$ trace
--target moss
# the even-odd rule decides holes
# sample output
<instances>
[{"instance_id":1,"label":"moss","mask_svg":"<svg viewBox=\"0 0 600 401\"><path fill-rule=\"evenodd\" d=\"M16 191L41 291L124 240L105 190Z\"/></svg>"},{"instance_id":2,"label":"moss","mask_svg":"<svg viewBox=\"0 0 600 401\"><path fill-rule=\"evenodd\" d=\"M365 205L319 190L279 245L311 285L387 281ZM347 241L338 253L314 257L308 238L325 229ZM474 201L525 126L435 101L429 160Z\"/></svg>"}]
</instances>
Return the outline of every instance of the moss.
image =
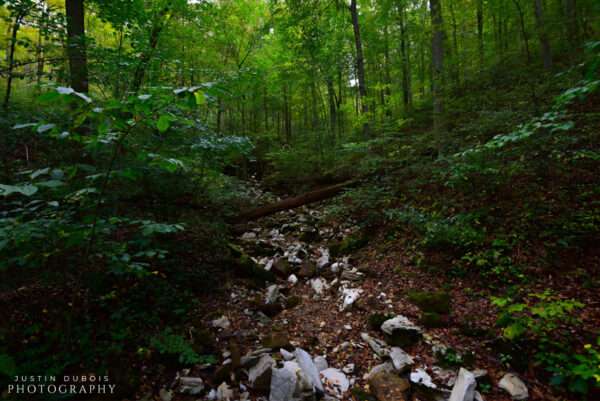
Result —
<instances>
[{"instance_id":1,"label":"moss","mask_svg":"<svg viewBox=\"0 0 600 401\"><path fill-rule=\"evenodd\" d=\"M433 292L419 291L411 291L408 295L409 300L420 308L424 313L434 313L442 315L446 315L450 313L451 307L451 297L449 293L442 291Z\"/></svg>"},{"instance_id":2,"label":"moss","mask_svg":"<svg viewBox=\"0 0 600 401\"><path fill-rule=\"evenodd\" d=\"M331 256L336 257L347 255L357 250L362 248L368 244L369 238L363 233L359 232L345 237L343 240L334 242L329 244L329 248Z\"/></svg>"},{"instance_id":3,"label":"moss","mask_svg":"<svg viewBox=\"0 0 600 401\"><path fill-rule=\"evenodd\" d=\"M301 304L302 300L302 298L298 296L289 296L286 301L286 309L290 309L295 307Z\"/></svg>"}]
</instances>

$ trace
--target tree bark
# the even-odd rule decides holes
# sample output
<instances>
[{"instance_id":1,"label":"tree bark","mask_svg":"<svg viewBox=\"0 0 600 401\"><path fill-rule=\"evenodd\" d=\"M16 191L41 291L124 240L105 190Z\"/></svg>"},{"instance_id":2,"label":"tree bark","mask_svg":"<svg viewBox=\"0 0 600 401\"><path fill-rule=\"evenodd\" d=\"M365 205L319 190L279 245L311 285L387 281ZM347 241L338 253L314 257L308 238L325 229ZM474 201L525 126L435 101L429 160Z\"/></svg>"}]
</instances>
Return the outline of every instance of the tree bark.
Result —
<instances>
[{"instance_id":1,"label":"tree bark","mask_svg":"<svg viewBox=\"0 0 600 401\"><path fill-rule=\"evenodd\" d=\"M356 65L358 84L358 89L361 113L366 116L369 112L367 97L367 89L365 75L364 59L362 45L358 15L357 4L357 0L351 0L350 7L349 7L352 19L356 52ZM365 122L363 126L363 133L366 137L370 136L370 131L368 122Z\"/></svg>"},{"instance_id":2,"label":"tree bark","mask_svg":"<svg viewBox=\"0 0 600 401\"><path fill-rule=\"evenodd\" d=\"M66 0L67 32L68 39L67 42L67 51L69 60L70 76L70 85L76 91L86 93L89 89L87 60L85 38L85 21L84 0Z\"/></svg>"},{"instance_id":3,"label":"tree bark","mask_svg":"<svg viewBox=\"0 0 600 401\"><path fill-rule=\"evenodd\" d=\"M432 86L433 108L433 113L434 131L440 131L443 127L443 117L444 103L443 98L444 94L443 81L443 69L444 41L443 25L441 0L430 0L430 6L432 30Z\"/></svg>"},{"instance_id":4,"label":"tree bark","mask_svg":"<svg viewBox=\"0 0 600 401\"><path fill-rule=\"evenodd\" d=\"M543 65L546 70L550 71L552 68L552 61L550 41L549 40L545 25L544 16L544 12L543 7L542 0L533 0L534 4L534 10L536 26L540 43L541 52Z\"/></svg>"},{"instance_id":5,"label":"tree bark","mask_svg":"<svg viewBox=\"0 0 600 401\"><path fill-rule=\"evenodd\" d=\"M481 73L484 66L484 50L483 31L484 27L483 8L483 0L477 0L477 10L476 14L477 24L478 51L479 59L479 69Z\"/></svg>"},{"instance_id":6,"label":"tree bark","mask_svg":"<svg viewBox=\"0 0 600 401\"><path fill-rule=\"evenodd\" d=\"M405 7L403 2L399 7L400 39L401 62L402 72L402 84L403 102L405 113L410 111L412 106L412 93L411 82L410 61L410 57L407 33L407 26Z\"/></svg>"},{"instance_id":7,"label":"tree bark","mask_svg":"<svg viewBox=\"0 0 600 401\"><path fill-rule=\"evenodd\" d=\"M9 103L12 89L12 85L14 64L14 57L18 32L20 28L24 14L18 14L15 18L11 33L10 45L8 53L8 58L7 81L5 95L3 104L3 108L7 110Z\"/></svg>"}]
</instances>

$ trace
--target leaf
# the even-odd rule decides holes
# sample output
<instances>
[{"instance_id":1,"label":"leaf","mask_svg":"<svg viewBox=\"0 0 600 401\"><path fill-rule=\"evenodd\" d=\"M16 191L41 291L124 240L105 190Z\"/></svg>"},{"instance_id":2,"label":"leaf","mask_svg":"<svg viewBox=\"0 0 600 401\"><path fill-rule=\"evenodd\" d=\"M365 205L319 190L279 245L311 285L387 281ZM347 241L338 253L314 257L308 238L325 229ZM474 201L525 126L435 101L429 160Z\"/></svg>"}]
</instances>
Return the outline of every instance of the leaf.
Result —
<instances>
[{"instance_id":1,"label":"leaf","mask_svg":"<svg viewBox=\"0 0 600 401\"><path fill-rule=\"evenodd\" d=\"M57 87L56 90L59 94L65 95L69 95L74 93L76 91L72 88L68 87Z\"/></svg>"},{"instance_id":2,"label":"leaf","mask_svg":"<svg viewBox=\"0 0 600 401\"><path fill-rule=\"evenodd\" d=\"M503 330L504 337L508 339L509 340L513 340L521 336L525 331L525 327L518 323L514 323Z\"/></svg>"},{"instance_id":3,"label":"leaf","mask_svg":"<svg viewBox=\"0 0 600 401\"><path fill-rule=\"evenodd\" d=\"M204 93L200 91L197 91L193 93L196 101L196 105L200 106L205 104L206 103L206 99Z\"/></svg>"},{"instance_id":4,"label":"leaf","mask_svg":"<svg viewBox=\"0 0 600 401\"><path fill-rule=\"evenodd\" d=\"M16 186L0 184L0 196L8 196L14 193L19 193L28 197L36 193L38 190L37 186L27 184L22 186Z\"/></svg>"},{"instance_id":5,"label":"leaf","mask_svg":"<svg viewBox=\"0 0 600 401\"><path fill-rule=\"evenodd\" d=\"M25 123L21 124L17 124L12 127L12 129L21 129L30 127L37 126L37 123Z\"/></svg>"},{"instance_id":6,"label":"leaf","mask_svg":"<svg viewBox=\"0 0 600 401\"><path fill-rule=\"evenodd\" d=\"M52 129L57 126L54 124L50 123L48 124L43 124L39 126L38 127L36 131L38 132L36 133L43 133Z\"/></svg>"},{"instance_id":7,"label":"leaf","mask_svg":"<svg viewBox=\"0 0 600 401\"><path fill-rule=\"evenodd\" d=\"M162 133L166 132L169 129L170 125L171 117L167 115L161 115L157 121L156 126L157 129Z\"/></svg>"}]
</instances>

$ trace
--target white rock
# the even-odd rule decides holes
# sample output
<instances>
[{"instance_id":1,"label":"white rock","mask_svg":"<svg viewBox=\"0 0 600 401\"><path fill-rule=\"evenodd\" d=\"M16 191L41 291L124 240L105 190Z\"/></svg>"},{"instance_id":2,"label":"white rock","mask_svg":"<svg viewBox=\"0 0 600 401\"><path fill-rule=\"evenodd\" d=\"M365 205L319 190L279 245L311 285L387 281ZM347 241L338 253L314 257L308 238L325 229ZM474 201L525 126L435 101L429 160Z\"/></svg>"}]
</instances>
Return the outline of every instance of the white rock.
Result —
<instances>
[{"instance_id":1,"label":"white rock","mask_svg":"<svg viewBox=\"0 0 600 401\"><path fill-rule=\"evenodd\" d=\"M294 400L294 391L297 385L297 378L296 373L292 370L284 367L280 369L273 368L270 389L269 401L287 401Z\"/></svg>"},{"instance_id":2,"label":"white rock","mask_svg":"<svg viewBox=\"0 0 600 401\"><path fill-rule=\"evenodd\" d=\"M374 338L363 332L361 335L362 340L366 342L378 356L382 357L389 356L390 350L387 344L381 340Z\"/></svg>"},{"instance_id":3,"label":"white rock","mask_svg":"<svg viewBox=\"0 0 600 401\"><path fill-rule=\"evenodd\" d=\"M270 355L266 354L261 356L257 363L249 369L248 374L248 379L250 386L254 387L257 382L261 382L265 381L265 377L271 374L270 372L275 363L274 359Z\"/></svg>"},{"instance_id":4,"label":"white rock","mask_svg":"<svg viewBox=\"0 0 600 401\"><path fill-rule=\"evenodd\" d=\"M225 316L221 316L220 318L213 320L212 321L212 326L216 328L226 329L230 327L231 324L230 323L229 319Z\"/></svg>"},{"instance_id":5,"label":"white rock","mask_svg":"<svg viewBox=\"0 0 600 401\"><path fill-rule=\"evenodd\" d=\"M451 395L449 401L473 401L475 396L475 389L477 384L474 374L464 368L460 368L456 382L453 387Z\"/></svg>"},{"instance_id":6,"label":"white rock","mask_svg":"<svg viewBox=\"0 0 600 401\"><path fill-rule=\"evenodd\" d=\"M324 390L322 384L320 380L319 372L313 361L311 357L307 352L300 348L296 348L294 352L298 364L302 370L312 387L321 392L321 394Z\"/></svg>"},{"instance_id":7,"label":"white rock","mask_svg":"<svg viewBox=\"0 0 600 401\"><path fill-rule=\"evenodd\" d=\"M202 378L198 377L179 377L179 385L178 392L185 394L196 395L200 394L204 388L204 384Z\"/></svg>"},{"instance_id":8,"label":"white rock","mask_svg":"<svg viewBox=\"0 0 600 401\"><path fill-rule=\"evenodd\" d=\"M234 398L234 393L232 389L228 386L226 382L223 382L222 384L218 386L216 394L217 396L217 400L222 401L230 401Z\"/></svg>"},{"instance_id":9,"label":"white rock","mask_svg":"<svg viewBox=\"0 0 600 401\"><path fill-rule=\"evenodd\" d=\"M318 370L320 372L328 368L329 366L327 361L325 357L319 355L314 358L314 363Z\"/></svg>"},{"instance_id":10,"label":"white rock","mask_svg":"<svg viewBox=\"0 0 600 401\"><path fill-rule=\"evenodd\" d=\"M285 361L289 361L293 359L294 359L294 354L282 348L281 350L280 348L280 353Z\"/></svg>"},{"instance_id":11,"label":"white rock","mask_svg":"<svg viewBox=\"0 0 600 401\"><path fill-rule=\"evenodd\" d=\"M392 372L394 371L394 367L392 363L390 362L385 362L385 363L374 366L365 377L366 381L367 380L372 377L381 372Z\"/></svg>"},{"instance_id":12,"label":"white rock","mask_svg":"<svg viewBox=\"0 0 600 401\"><path fill-rule=\"evenodd\" d=\"M207 396L206 395L207 400L211 401L215 401L217 398L217 391L215 389L211 389Z\"/></svg>"},{"instance_id":13,"label":"white rock","mask_svg":"<svg viewBox=\"0 0 600 401\"><path fill-rule=\"evenodd\" d=\"M318 258L317 263L317 268L321 269L322 268L329 264L330 260L330 254L328 249L326 248L321 247L319 249L321 256Z\"/></svg>"},{"instance_id":14,"label":"white rock","mask_svg":"<svg viewBox=\"0 0 600 401\"><path fill-rule=\"evenodd\" d=\"M424 369L420 368L418 368L418 369L410 374L410 381L414 383L423 385L430 388L435 389L438 387L433 383L431 378Z\"/></svg>"},{"instance_id":15,"label":"white rock","mask_svg":"<svg viewBox=\"0 0 600 401\"><path fill-rule=\"evenodd\" d=\"M395 370L401 373L405 371L410 369L414 362L414 359L407 353L399 347L392 347L389 355L392 361L393 367L394 365Z\"/></svg>"},{"instance_id":16,"label":"white rock","mask_svg":"<svg viewBox=\"0 0 600 401\"><path fill-rule=\"evenodd\" d=\"M316 278L309 281L312 289L315 291L316 295L321 296L328 287L326 283L323 279L319 278Z\"/></svg>"},{"instance_id":17,"label":"white rock","mask_svg":"<svg viewBox=\"0 0 600 401\"><path fill-rule=\"evenodd\" d=\"M381 326L381 330L388 335L392 335L397 330L414 332L421 333L421 329L409 320L409 319L402 315L398 315L393 318L385 321Z\"/></svg>"},{"instance_id":18,"label":"white rock","mask_svg":"<svg viewBox=\"0 0 600 401\"><path fill-rule=\"evenodd\" d=\"M358 271L358 269L354 268L350 269L344 269L341 275L341 279L343 280L356 281L363 279L364 275L362 272Z\"/></svg>"},{"instance_id":19,"label":"white rock","mask_svg":"<svg viewBox=\"0 0 600 401\"><path fill-rule=\"evenodd\" d=\"M338 398L342 398L343 394L349 390L350 383L345 374L340 371L340 370L332 368L328 368L320 372L320 374L326 393L334 397Z\"/></svg>"},{"instance_id":20,"label":"white rock","mask_svg":"<svg viewBox=\"0 0 600 401\"><path fill-rule=\"evenodd\" d=\"M514 400L526 400L529 396L528 389L524 382L516 375L511 373L506 373L503 377L499 383L498 386L502 389L508 392Z\"/></svg>"},{"instance_id":21,"label":"white rock","mask_svg":"<svg viewBox=\"0 0 600 401\"><path fill-rule=\"evenodd\" d=\"M254 232L245 232L241 237L242 240L245 241L252 241L256 239L257 239L257 234Z\"/></svg>"},{"instance_id":22,"label":"white rock","mask_svg":"<svg viewBox=\"0 0 600 401\"><path fill-rule=\"evenodd\" d=\"M273 284L267 288L267 290L265 298L265 303L268 304L272 304L276 303L278 298L279 298L279 286L275 284Z\"/></svg>"},{"instance_id":23,"label":"white rock","mask_svg":"<svg viewBox=\"0 0 600 401\"><path fill-rule=\"evenodd\" d=\"M475 391L474 400L475 401L485 401L484 399L479 392Z\"/></svg>"},{"instance_id":24,"label":"white rock","mask_svg":"<svg viewBox=\"0 0 600 401\"><path fill-rule=\"evenodd\" d=\"M363 292L363 290L358 288L343 288L342 291L342 305L340 309L341 311L349 309L360 296Z\"/></svg>"},{"instance_id":25,"label":"white rock","mask_svg":"<svg viewBox=\"0 0 600 401\"><path fill-rule=\"evenodd\" d=\"M297 275L291 274L288 278L287 280L290 284L295 285L298 281Z\"/></svg>"}]
</instances>

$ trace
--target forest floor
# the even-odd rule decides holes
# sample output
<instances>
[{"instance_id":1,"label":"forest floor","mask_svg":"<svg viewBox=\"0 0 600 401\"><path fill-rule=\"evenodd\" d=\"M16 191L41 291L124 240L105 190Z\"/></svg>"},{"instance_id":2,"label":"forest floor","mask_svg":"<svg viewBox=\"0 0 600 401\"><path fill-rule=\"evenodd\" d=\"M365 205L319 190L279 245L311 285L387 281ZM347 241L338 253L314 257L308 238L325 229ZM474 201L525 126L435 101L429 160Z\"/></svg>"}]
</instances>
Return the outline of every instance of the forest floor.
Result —
<instances>
[{"instance_id":1,"label":"forest floor","mask_svg":"<svg viewBox=\"0 0 600 401\"><path fill-rule=\"evenodd\" d=\"M390 389L375 388L383 384L369 379L369 371L388 360L385 350L378 355L367 343L365 333L371 338L386 341L380 326L384 320L401 314L413 322L423 322L423 311L411 301L411 294L444 294L451 309L425 330L420 340L402 347L415 360L405 377L411 388L399 398L377 397L381 400L429 400L448 399L460 366L476 373L479 391L486 401L510 400L511 396L497 385L508 370L498 356L498 345L491 335L497 316L488 296L481 289L477 278L456 278L450 283L448 277L415 267L401 239L389 243L382 238L369 238L369 244L345 254L339 245L355 237L358 227L354 221L335 222L324 218L325 202L278 213L248 225L246 231L237 238L236 243L261 266L277 275L277 283L266 288L255 285L251 280L238 278L224 284L224 290L202 302L203 308L198 313L215 336L215 348L222 352L221 368L200 367L178 372L173 382L165 383L157 399L168 401L208 399L268 399L270 376L265 383L263 373L290 355L280 353L280 347L292 351L298 347L309 353L321 371L324 357L330 369L322 379L332 376L350 389L334 398L346 400L371 400L369 393L383 394ZM530 400L566 400L561 396L556 396L548 385L541 382L531 368L518 376L527 384ZM200 387L184 387L185 377L202 377L202 393L209 393L204 398L182 393L200 391ZM275 200L274 196L256 189L257 197L265 203ZM337 392L335 385L325 391L331 396ZM423 383L432 378L434 390Z\"/></svg>"}]
</instances>

